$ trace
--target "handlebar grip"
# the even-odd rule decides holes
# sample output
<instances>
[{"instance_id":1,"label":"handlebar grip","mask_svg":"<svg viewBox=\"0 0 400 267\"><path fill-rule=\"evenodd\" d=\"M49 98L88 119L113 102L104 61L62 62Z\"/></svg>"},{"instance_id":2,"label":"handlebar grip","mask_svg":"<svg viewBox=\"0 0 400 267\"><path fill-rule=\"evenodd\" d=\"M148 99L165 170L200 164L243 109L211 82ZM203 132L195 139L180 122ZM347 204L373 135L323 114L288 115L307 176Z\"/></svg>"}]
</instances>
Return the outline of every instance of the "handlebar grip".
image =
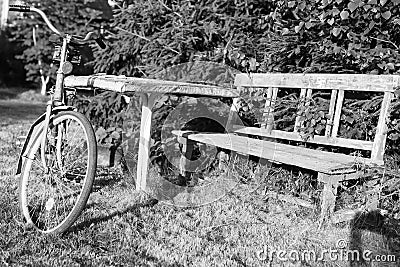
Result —
<instances>
[{"instance_id":1,"label":"handlebar grip","mask_svg":"<svg viewBox=\"0 0 400 267\"><path fill-rule=\"evenodd\" d=\"M100 48L105 49L107 47L105 43L103 41L101 37L100 37L96 39L95 40L97 44L98 44Z\"/></svg>"},{"instance_id":2,"label":"handlebar grip","mask_svg":"<svg viewBox=\"0 0 400 267\"><path fill-rule=\"evenodd\" d=\"M22 5L10 5L9 7L9 11L25 12L30 12L31 10L30 6Z\"/></svg>"}]
</instances>

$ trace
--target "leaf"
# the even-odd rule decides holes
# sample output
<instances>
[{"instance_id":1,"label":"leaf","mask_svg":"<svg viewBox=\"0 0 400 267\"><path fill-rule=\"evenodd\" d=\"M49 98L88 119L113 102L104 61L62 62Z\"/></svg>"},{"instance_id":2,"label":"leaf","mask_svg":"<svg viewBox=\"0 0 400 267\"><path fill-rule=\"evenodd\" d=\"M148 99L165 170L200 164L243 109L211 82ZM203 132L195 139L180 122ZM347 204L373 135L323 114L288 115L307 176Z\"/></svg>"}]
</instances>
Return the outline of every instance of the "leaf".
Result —
<instances>
[{"instance_id":1,"label":"leaf","mask_svg":"<svg viewBox=\"0 0 400 267\"><path fill-rule=\"evenodd\" d=\"M372 20L369 24L368 28L370 29L368 30L372 30L375 25L375 22L373 21Z\"/></svg>"},{"instance_id":2,"label":"leaf","mask_svg":"<svg viewBox=\"0 0 400 267\"><path fill-rule=\"evenodd\" d=\"M325 125L319 125L321 124L317 125L316 129L315 127L315 132L318 134L320 134L325 127L323 126Z\"/></svg>"},{"instance_id":3,"label":"leaf","mask_svg":"<svg viewBox=\"0 0 400 267\"><path fill-rule=\"evenodd\" d=\"M327 21L329 25L333 25L335 21L335 20L336 19L332 18Z\"/></svg>"},{"instance_id":4,"label":"leaf","mask_svg":"<svg viewBox=\"0 0 400 267\"><path fill-rule=\"evenodd\" d=\"M395 69L395 65L392 63L387 63L387 68L390 70L394 70Z\"/></svg>"},{"instance_id":5,"label":"leaf","mask_svg":"<svg viewBox=\"0 0 400 267\"><path fill-rule=\"evenodd\" d=\"M387 11L381 14L384 19L388 20L391 16L391 12L389 11Z\"/></svg>"},{"instance_id":6,"label":"leaf","mask_svg":"<svg viewBox=\"0 0 400 267\"><path fill-rule=\"evenodd\" d=\"M387 0L380 0L380 5L383 6L387 3Z\"/></svg>"},{"instance_id":7,"label":"leaf","mask_svg":"<svg viewBox=\"0 0 400 267\"><path fill-rule=\"evenodd\" d=\"M400 4L400 0L392 0L392 2L395 6L396 5Z\"/></svg>"},{"instance_id":8,"label":"leaf","mask_svg":"<svg viewBox=\"0 0 400 267\"><path fill-rule=\"evenodd\" d=\"M369 0L367 4L372 5L376 5L377 4L377 0Z\"/></svg>"},{"instance_id":9,"label":"leaf","mask_svg":"<svg viewBox=\"0 0 400 267\"><path fill-rule=\"evenodd\" d=\"M255 58L250 58L249 61L249 65L250 65L249 67L250 71L255 71L256 69L257 63Z\"/></svg>"},{"instance_id":10,"label":"leaf","mask_svg":"<svg viewBox=\"0 0 400 267\"><path fill-rule=\"evenodd\" d=\"M398 89L394 91L394 93L397 99L398 98L400 97L400 89Z\"/></svg>"},{"instance_id":11,"label":"leaf","mask_svg":"<svg viewBox=\"0 0 400 267\"><path fill-rule=\"evenodd\" d=\"M335 37L338 37L340 35L341 29L341 28L336 27L332 29L331 32Z\"/></svg>"},{"instance_id":12,"label":"leaf","mask_svg":"<svg viewBox=\"0 0 400 267\"><path fill-rule=\"evenodd\" d=\"M289 3L288 1L288 6L289 8L293 8L296 4L296 1L290 1Z\"/></svg>"},{"instance_id":13,"label":"leaf","mask_svg":"<svg viewBox=\"0 0 400 267\"><path fill-rule=\"evenodd\" d=\"M348 5L348 7L351 13L352 13L358 8L358 4L354 2L350 2Z\"/></svg>"},{"instance_id":14,"label":"leaf","mask_svg":"<svg viewBox=\"0 0 400 267\"><path fill-rule=\"evenodd\" d=\"M290 32L288 28L283 28L281 34L282 32L282 35L290 34L288 33Z\"/></svg>"},{"instance_id":15,"label":"leaf","mask_svg":"<svg viewBox=\"0 0 400 267\"><path fill-rule=\"evenodd\" d=\"M336 55L337 54L341 52L341 48L340 47L335 45L333 49L333 51Z\"/></svg>"},{"instance_id":16,"label":"leaf","mask_svg":"<svg viewBox=\"0 0 400 267\"><path fill-rule=\"evenodd\" d=\"M348 116L346 116L345 119L345 121L349 123L349 124L353 124L354 120L355 121L354 117Z\"/></svg>"},{"instance_id":17,"label":"leaf","mask_svg":"<svg viewBox=\"0 0 400 267\"><path fill-rule=\"evenodd\" d=\"M381 63L376 65L381 69L385 69L386 65L385 63Z\"/></svg>"},{"instance_id":18,"label":"leaf","mask_svg":"<svg viewBox=\"0 0 400 267\"><path fill-rule=\"evenodd\" d=\"M297 26L295 26L295 32L298 33L300 32L304 25L304 22L299 22L301 23Z\"/></svg>"},{"instance_id":19,"label":"leaf","mask_svg":"<svg viewBox=\"0 0 400 267\"><path fill-rule=\"evenodd\" d=\"M375 74L379 74L379 70L377 69L375 69L371 71L370 74L377 75Z\"/></svg>"},{"instance_id":20,"label":"leaf","mask_svg":"<svg viewBox=\"0 0 400 267\"><path fill-rule=\"evenodd\" d=\"M349 15L349 12L344 10L344 12L343 10L340 14L341 19L344 20L348 19Z\"/></svg>"},{"instance_id":21,"label":"leaf","mask_svg":"<svg viewBox=\"0 0 400 267\"><path fill-rule=\"evenodd\" d=\"M332 15L335 16L339 14L340 12L341 11L337 8L333 8L332 11Z\"/></svg>"},{"instance_id":22,"label":"leaf","mask_svg":"<svg viewBox=\"0 0 400 267\"><path fill-rule=\"evenodd\" d=\"M363 6L363 7L365 11L368 11L371 7L371 5L367 5L369 4Z\"/></svg>"},{"instance_id":23,"label":"leaf","mask_svg":"<svg viewBox=\"0 0 400 267\"><path fill-rule=\"evenodd\" d=\"M313 23L309 22L305 23L305 25L306 29L310 29L313 25Z\"/></svg>"},{"instance_id":24,"label":"leaf","mask_svg":"<svg viewBox=\"0 0 400 267\"><path fill-rule=\"evenodd\" d=\"M400 135L399 133L392 133L389 135L389 139L395 141L399 139Z\"/></svg>"}]
</instances>

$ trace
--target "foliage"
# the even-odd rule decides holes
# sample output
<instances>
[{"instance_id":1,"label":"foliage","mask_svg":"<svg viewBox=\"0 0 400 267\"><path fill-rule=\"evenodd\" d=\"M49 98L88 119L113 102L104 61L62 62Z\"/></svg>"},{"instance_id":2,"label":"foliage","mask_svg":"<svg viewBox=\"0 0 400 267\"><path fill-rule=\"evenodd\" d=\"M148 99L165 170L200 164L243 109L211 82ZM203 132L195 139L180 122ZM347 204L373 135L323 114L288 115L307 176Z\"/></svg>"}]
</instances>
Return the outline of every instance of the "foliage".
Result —
<instances>
[{"instance_id":1,"label":"foliage","mask_svg":"<svg viewBox=\"0 0 400 267\"><path fill-rule=\"evenodd\" d=\"M124 120L126 118L125 113L128 108L128 100L122 95L115 92L104 92L94 96L78 96L71 99L74 106L88 118L95 127L96 134L96 138L99 143L114 145L116 146L120 144L122 140L122 131Z\"/></svg>"},{"instance_id":2,"label":"foliage","mask_svg":"<svg viewBox=\"0 0 400 267\"><path fill-rule=\"evenodd\" d=\"M356 0L290 1L286 0L272 1L260 1L254 0L232 1L211 0L198 2L190 1L143 1L133 2L118 14L112 27L113 31L108 52L97 54L101 59L96 64L96 71L135 75L146 75L168 66L198 59L206 59L212 61L223 62L242 71L319 72L390 73L397 73L400 66L398 48L400 40L398 0Z\"/></svg>"},{"instance_id":3,"label":"foliage","mask_svg":"<svg viewBox=\"0 0 400 267\"><path fill-rule=\"evenodd\" d=\"M16 56L20 60L25 64L26 74L27 81L38 83L40 75L38 61L41 60L45 76L50 74L53 78L55 74L55 68L51 68L52 57L54 45L48 40L52 33L40 16L36 14L20 14L19 19L11 22L8 32L10 41L22 47L22 53ZM99 24L95 22L103 13L97 10L96 3L99 1L93 0L53 1L47 0L43 1L35 0L30 0L27 4L37 7L46 13L56 28L63 32L80 35L84 35L89 31L97 30ZM36 29L37 46L34 46L33 35L33 28Z\"/></svg>"}]
</instances>

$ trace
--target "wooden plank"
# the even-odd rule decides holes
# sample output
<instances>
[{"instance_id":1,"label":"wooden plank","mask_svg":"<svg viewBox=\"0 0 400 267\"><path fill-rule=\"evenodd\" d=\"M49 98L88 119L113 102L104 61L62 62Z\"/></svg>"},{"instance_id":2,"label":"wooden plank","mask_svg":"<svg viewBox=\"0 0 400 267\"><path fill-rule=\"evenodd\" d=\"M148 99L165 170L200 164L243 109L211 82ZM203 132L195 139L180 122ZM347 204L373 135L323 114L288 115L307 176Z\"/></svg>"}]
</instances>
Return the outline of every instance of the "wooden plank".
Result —
<instances>
[{"instance_id":1,"label":"wooden plank","mask_svg":"<svg viewBox=\"0 0 400 267\"><path fill-rule=\"evenodd\" d=\"M311 138L306 141L308 143L318 144L332 146L348 148L364 150L371 151L373 146L373 142L369 141L350 139L334 137L328 137L324 136L314 135L314 138ZM264 129L260 128L252 127L244 127L240 125L235 125L231 127L235 133L265 137L295 141L304 142L304 139L297 133L293 132L289 132L278 130L274 130L270 133Z\"/></svg>"},{"instance_id":2,"label":"wooden plank","mask_svg":"<svg viewBox=\"0 0 400 267\"><path fill-rule=\"evenodd\" d=\"M142 102L142 108L141 121L139 145L137 171L136 190L146 190L146 182L149 164L150 160L149 160L151 133L152 107L154 106L155 100L157 96L156 94L141 94Z\"/></svg>"},{"instance_id":3,"label":"wooden plank","mask_svg":"<svg viewBox=\"0 0 400 267\"><path fill-rule=\"evenodd\" d=\"M335 110L332 128L332 131L331 135L332 137L336 137L338 133L340 122L341 115L344 98L344 90L339 90Z\"/></svg>"},{"instance_id":4,"label":"wooden plank","mask_svg":"<svg viewBox=\"0 0 400 267\"><path fill-rule=\"evenodd\" d=\"M275 192L268 192L265 196L266 200L268 198L274 198L294 205L298 205L306 208L315 209L315 205L310 201L304 200L298 197L291 196L277 193Z\"/></svg>"},{"instance_id":5,"label":"wooden plank","mask_svg":"<svg viewBox=\"0 0 400 267\"><path fill-rule=\"evenodd\" d=\"M226 133L227 132L231 132L232 128L231 127L235 124L236 124L239 119L239 114L238 116L240 98L234 98L232 103L225 128Z\"/></svg>"},{"instance_id":6,"label":"wooden plank","mask_svg":"<svg viewBox=\"0 0 400 267\"><path fill-rule=\"evenodd\" d=\"M377 127L372 150L371 154L371 158L372 162L379 164L383 164L383 157L385 148L386 140L386 120L389 114L389 109L392 98L392 93L388 92L385 92L383 100L381 105L380 114Z\"/></svg>"},{"instance_id":7,"label":"wooden plank","mask_svg":"<svg viewBox=\"0 0 400 267\"><path fill-rule=\"evenodd\" d=\"M261 126L266 128L267 131L271 132L274 127L274 113L277 95L279 88L268 88L267 94L267 98L265 103L263 116L264 120L264 121Z\"/></svg>"},{"instance_id":8,"label":"wooden plank","mask_svg":"<svg viewBox=\"0 0 400 267\"><path fill-rule=\"evenodd\" d=\"M300 102L298 109L301 108L303 99L307 98L306 97L307 90L306 88L302 88L300 94L299 98ZM300 119L301 119L300 116L296 116L294 130L294 132L298 132L298 131L301 126Z\"/></svg>"},{"instance_id":9,"label":"wooden plank","mask_svg":"<svg viewBox=\"0 0 400 267\"><path fill-rule=\"evenodd\" d=\"M228 88L217 86L183 82L166 81L162 80L139 78L122 76L106 75L94 75L92 76L69 76L65 78L64 83L66 87L86 87L97 88L123 93L137 92L140 93L151 93L151 92L163 94L194 95L199 96L232 97L239 97L239 91L233 88Z\"/></svg>"},{"instance_id":10,"label":"wooden plank","mask_svg":"<svg viewBox=\"0 0 400 267\"><path fill-rule=\"evenodd\" d=\"M329 89L344 90L369 91L372 92L383 91L393 92L395 87L400 85L400 77L397 75L379 75L357 74L300 74L278 73L252 73L250 74L237 74L235 78L235 85L245 87L268 87L291 88Z\"/></svg>"},{"instance_id":11,"label":"wooden plank","mask_svg":"<svg viewBox=\"0 0 400 267\"><path fill-rule=\"evenodd\" d=\"M198 142L213 145L218 144L218 147L266 159L281 163L295 166L327 174L331 174L331 170L342 169L347 171L352 169L353 164L367 164L371 161L365 158L357 157L305 148L303 147L289 145L268 141L240 136L233 134L197 133L188 136L189 139Z\"/></svg>"},{"instance_id":12,"label":"wooden plank","mask_svg":"<svg viewBox=\"0 0 400 267\"><path fill-rule=\"evenodd\" d=\"M328 113L330 117L327 121L325 133L325 136L331 136L332 130L333 121L335 109L336 101L338 93L338 90L333 90L331 94L329 109Z\"/></svg>"}]
</instances>

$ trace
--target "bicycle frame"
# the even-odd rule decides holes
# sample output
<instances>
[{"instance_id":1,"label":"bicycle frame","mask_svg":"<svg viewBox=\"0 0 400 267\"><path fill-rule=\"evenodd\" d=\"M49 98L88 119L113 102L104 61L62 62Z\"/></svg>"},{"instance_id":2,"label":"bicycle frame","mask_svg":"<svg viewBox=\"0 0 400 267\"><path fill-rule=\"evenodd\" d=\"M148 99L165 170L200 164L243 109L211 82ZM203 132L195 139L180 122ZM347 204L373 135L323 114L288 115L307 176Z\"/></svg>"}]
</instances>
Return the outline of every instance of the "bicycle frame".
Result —
<instances>
[{"instance_id":1,"label":"bicycle frame","mask_svg":"<svg viewBox=\"0 0 400 267\"><path fill-rule=\"evenodd\" d=\"M43 124L43 130L41 138L41 146L40 150L41 160L44 169L48 171L48 168L46 160L46 153L45 149L48 141L47 138L47 134L51 118L55 113L55 111L68 109L72 109L71 107L67 107L64 86L64 79L67 74L69 74L68 67L71 63L67 62L68 48L74 37L69 34L65 34L58 30L50 21L44 12L34 7L24 6L10 6L10 11L14 11L27 12L31 11L39 14L50 29L53 32L62 38L62 44L60 54L59 66L57 71L56 80L54 91L50 93L50 99L46 105L46 113L40 118ZM61 147L60 143L62 138L62 132L61 135L57 137L56 152L60 169L62 169L61 154ZM79 43L84 43L90 40L94 33L88 33L84 39L73 39ZM101 47L105 44L101 42L98 37L96 40ZM26 147L24 145L24 149L21 155L23 155ZM25 143L29 143L28 139Z\"/></svg>"}]
</instances>

